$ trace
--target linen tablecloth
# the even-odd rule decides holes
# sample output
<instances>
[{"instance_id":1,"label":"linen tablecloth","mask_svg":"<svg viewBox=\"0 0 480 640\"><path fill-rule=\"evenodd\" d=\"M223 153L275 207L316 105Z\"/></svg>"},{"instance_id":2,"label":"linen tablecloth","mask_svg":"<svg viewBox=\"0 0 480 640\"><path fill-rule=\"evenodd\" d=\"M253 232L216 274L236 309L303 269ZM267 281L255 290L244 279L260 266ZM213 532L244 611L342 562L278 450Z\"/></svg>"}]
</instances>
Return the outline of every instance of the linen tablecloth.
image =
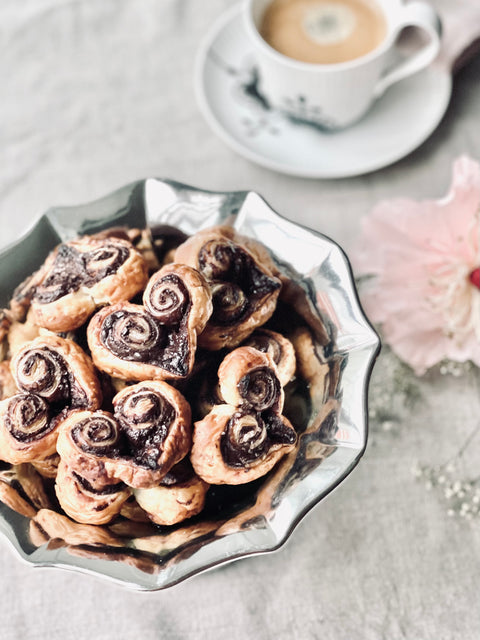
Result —
<instances>
[{"instance_id":1,"label":"linen tablecloth","mask_svg":"<svg viewBox=\"0 0 480 640\"><path fill-rule=\"evenodd\" d=\"M140 640L229 638L350 640L354 638L369 639L476 640L480 635L480 522L449 517L443 500L415 479L412 469L416 463L439 464L453 455L478 422L480 400L478 372L470 371L459 377L434 372L419 381L408 379L418 392L412 402L399 403L394 421L373 421L366 455L352 475L300 523L288 543L276 553L242 560L196 577L166 591L147 594L131 592L89 576L57 570L34 569L21 563L2 538L0 542L0 635L3 640L136 638ZM2 0L0 7L0 209L2 246L17 237L47 207L88 202L134 180L151 176L170 178L213 190L248 189L259 191L282 215L320 231L338 241L348 253L355 244L361 218L381 199L402 194L421 199L441 196L447 190L452 159L464 152L480 158L480 59L473 60L456 75L451 105L436 132L414 153L390 167L362 177L336 181L306 180L282 176L246 161L227 148L208 128L195 103L192 79L194 60L201 40L217 16L234 4L228 0L20 0ZM381 375L388 376L389 356L383 353L371 386L378 402L388 402Z\"/></svg>"}]
</instances>

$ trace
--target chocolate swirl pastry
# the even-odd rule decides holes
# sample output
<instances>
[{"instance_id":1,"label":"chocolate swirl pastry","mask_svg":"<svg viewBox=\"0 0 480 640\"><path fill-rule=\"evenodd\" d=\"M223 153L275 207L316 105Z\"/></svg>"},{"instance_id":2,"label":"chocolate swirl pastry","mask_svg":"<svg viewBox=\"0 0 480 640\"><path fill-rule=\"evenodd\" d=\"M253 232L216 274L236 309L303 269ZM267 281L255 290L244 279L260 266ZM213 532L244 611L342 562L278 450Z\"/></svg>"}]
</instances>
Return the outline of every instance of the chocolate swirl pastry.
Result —
<instances>
[{"instance_id":1,"label":"chocolate swirl pastry","mask_svg":"<svg viewBox=\"0 0 480 640\"><path fill-rule=\"evenodd\" d=\"M270 409L277 411L283 409L284 393L274 363L270 356L252 347L239 347L226 356L219 367L218 373L221 395L226 403L236 406L245 406L257 412L261 412Z\"/></svg>"},{"instance_id":2,"label":"chocolate swirl pastry","mask_svg":"<svg viewBox=\"0 0 480 640\"><path fill-rule=\"evenodd\" d=\"M252 333L255 328L265 323L274 312L282 281L277 276L278 272L266 250L257 249L255 241L247 241L229 227L215 227L195 234L184 243L175 251L175 260L189 265L197 269L205 276L212 290L213 306L213 313L204 331L199 338L200 346L213 350L236 346Z\"/></svg>"},{"instance_id":3,"label":"chocolate swirl pastry","mask_svg":"<svg viewBox=\"0 0 480 640\"><path fill-rule=\"evenodd\" d=\"M250 482L267 474L285 454L294 450L297 438L296 433L289 421L284 416L271 412L261 413L228 405L218 405L202 420L195 423L191 459L193 467L199 477L211 484L228 484L235 485Z\"/></svg>"},{"instance_id":4,"label":"chocolate swirl pastry","mask_svg":"<svg viewBox=\"0 0 480 640\"><path fill-rule=\"evenodd\" d=\"M108 484L100 488L94 486L61 461L58 468L55 486L56 495L62 508L68 515L79 523L100 525L110 522L120 511L124 503L130 496L131 492L122 482L114 484Z\"/></svg>"},{"instance_id":5,"label":"chocolate swirl pastry","mask_svg":"<svg viewBox=\"0 0 480 640\"><path fill-rule=\"evenodd\" d=\"M95 409L100 406L102 398L99 383L94 372L92 363L80 347L71 341L53 335L38 338L17 353L11 364L12 373L20 393L16 394L0 403L0 457L13 464L24 462L41 462L55 454L55 446L58 435L58 417L61 412L74 407L86 407Z\"/></svg>"},{"instance_id":6,"label":"chocolate swirl pastry","mask_svg":"<svg viewBox=\"0 0 480 640\"><path fill-rule=\"evenodd\" d=\"M249 346L268 354L272 359L276 367L277 373L282 386L285 386L293 377L295 373L296 365L295 349L292 343L284 336L277 332L262 327L255 330L253 334L242 343L242 346Z\"/></svg>"},{"instance_id":7,"label":"chocolate swirl pastry","mask_svg":"<svg viewBox=\"0 0 480 640\"><path fill-rule=\"evenodd\" d=\"M80 327L100 305L128 300L145 287L148 278L147 267L142 257L127 240L116 238L106 238L102 239L87 236L60 245L49 255L32 283L25 284L16 294L17 299L30 298L33 319L36 324L56 332L64 332Z\"/></svg>"},{"instance_id":8,"label":"chocolate swirl pastry","mask_svg":"<svg viewBox=\"0 0 480 640\"><path fill-rule=\"evenodd\" d=\"M130 486L138 488L154 486L163 479L173 466L186 456L191 446L191 413L190 406L182 394L165 382L157 381L140 383L127 387L117 394L113 400L114 414L126 439L129 456L128 460L122 460L115 471L115 477L123 480Z\"/></svg>"},{"instance_id":9,"label":"chocolate swirl pastry","mask_svg":"<svg viewBox=\"0 0 480 640\"><path fill-rule=\"evenodd\" d=\"M106 307L95 314L88 326L87 337L93 359L97 367L115 377L131 381L179 379L185 378L192 371L197 343L197 334L202 331L212 311L211 294L205 279L195 270L185 265L168 264L151 277L143 295L144 306L125 303Z\"/></svg>"},{"instance_id":10,"label":"chocolate swirl pastry","mask_svg":"<svg viewBox=\"0 0 480 640\"><path fill-rule=\"evenodd\" d=\"M18 351L12 361L11 367L13 376L20 391L37 394L47 400L53 406L55 414L66 408L84 408L95 409L100 406L102 398L100 384L95 373L91 360L77 344L71 340L54 335L38 337Z\"/></svg>"},{"instance_id":11,"label":"chocolate swirl pastry","mask_svg":"<svg viewBox=\"0 0 480 640\"><path fill-rule=\"evenodd\" d=\"M119 483L108 467L114 464L124 450L124 444L122 434L117 422L111 414L103 410L91 411L82 411L76 410L67 413L58 426L58 438L56 447L62 462L84 479L95 489L103 489L106 485Z\"/></svg>"},{"instance_id":12,"label":"chocolate swirl pastry","mask_svg":"<svg viewBox=\"0 0 480 640\"><path fill-rule=\"evenodd\" d=\"M0 459L13 464L19 464L45 458L55 453L55 447L57 436L55 424L51 419L48 403L41 396L30 393L18 393L11 397L0 402Z\"/></svg>"},{"instance_id":13,"label":"chocolate swirl pastry","mask_svg":"<svg viewBox=\"0 0 480 640\"><path fill-rule=\"evenodd\" d=\"M140 507L147 513L150 520L159 525L171 525L176 524L201 512L204 506L209 485L197 476L188 462L183 461L173 467L158 487L146 489L135 489L133 493Z\"/></svg>"},{"instance_id":14,"label":"chocolate swirl pastry","mask_svg":"<svg viewBox=\"0 0 480 640\"><path fill-rule=\"evenodd\" d=\"M147 227L143 229L137 228L131 228L124 226L110 227L91 236L96 239L117 238L129 241L142 256L147 266L149 275L156 271L162 266L156 254L156 249L151 229Z\"/></svg>"},{"instance_id":15,"label":"chocolate swirl pastry","mask_svg":"<svg viewBox=\"0 0 480 640\"><path fill-rule=\"evenodd\" d=\"M221 394L227 404L215 406L206 417L195 423L191 459L195 472L208 483L215 484L241 484L257 479L271 470L281 457L295 448L297 438L296 433L289 421L282 414L284 394L274 363L270 356L251 347L239 347L226 356L220 365L218 373Z\"/></svg>"},{"instance_id":16,"label":"chocolate swirl pastry","mask_svg":"<svg viewBox=\"0 0 480 640\"><path fill-rule=\"evenodd\" d=\"M72 410L60 424L57 449L63 462L95 488L103 488L108 484L115 484L120 481L134 488L149 488L157 485L177 462L184 458L191 446L191 427L190 408L184 397L175 389L166 383L158 381L151 381L127 387L113 398L114 415L104 411L89 412Z\"/></svg>"}]
</instances>

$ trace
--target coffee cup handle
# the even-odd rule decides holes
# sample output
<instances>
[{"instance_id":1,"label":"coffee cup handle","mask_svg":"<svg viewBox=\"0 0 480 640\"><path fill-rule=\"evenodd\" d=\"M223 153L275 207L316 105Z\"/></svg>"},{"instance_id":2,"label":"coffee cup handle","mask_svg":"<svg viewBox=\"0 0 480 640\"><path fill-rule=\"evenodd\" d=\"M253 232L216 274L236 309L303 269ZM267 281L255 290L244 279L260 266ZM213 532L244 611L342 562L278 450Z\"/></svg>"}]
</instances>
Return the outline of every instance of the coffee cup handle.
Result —
<instances>
[{"instance_id":1,"label":"coffee cup handle","mask_svg":"<svg viewBox=\"0 0 480 640\"><path fill-rule=\"evenodd\" d=\"M429 65L435 58L439 51L442 31L440 18L433 8L429 5L422 2L413 2L404 6L402 10L403 14L400 21L398 29L398 34L404 27L412 26L420 28L427 32L429 38L427 43L406 59L402 61L396 66L381 77L376 86L374 92L376 98L380 97L389 86L419 71Z\"/></svg>"}]
</instances>

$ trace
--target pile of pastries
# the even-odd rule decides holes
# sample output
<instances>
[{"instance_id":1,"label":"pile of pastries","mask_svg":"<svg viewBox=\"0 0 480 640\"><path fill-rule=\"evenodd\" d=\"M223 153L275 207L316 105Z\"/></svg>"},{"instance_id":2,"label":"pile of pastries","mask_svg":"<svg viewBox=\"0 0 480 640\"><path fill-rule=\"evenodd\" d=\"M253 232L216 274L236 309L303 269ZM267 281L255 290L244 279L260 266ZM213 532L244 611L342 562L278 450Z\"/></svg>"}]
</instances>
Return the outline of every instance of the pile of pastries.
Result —
<instances>
[{"instance_id":1,"label":"pile of pastries","mask_svg":"<svg viewBox=\"0 0 480 640\"><path fill-rule=\"evenodd\" d=\"M161 239L154 242L150 230L115 228L60 244L48 256L40 268L16 288L9 306L0 316L0 460L13 465L28 464L53 484L60 509L79 524L106 524L119 514L138 518L140 514L159 525L173 525L202 511L209 485L248 483L268 473L283 456L296 448L297 432L284 414L284 388L296 372L295 346L282 334L263 327L275 311L284 279L264 246L226 226L214 227L184 239L169 251L160 251Z\"/></svg>"}]
</instances>

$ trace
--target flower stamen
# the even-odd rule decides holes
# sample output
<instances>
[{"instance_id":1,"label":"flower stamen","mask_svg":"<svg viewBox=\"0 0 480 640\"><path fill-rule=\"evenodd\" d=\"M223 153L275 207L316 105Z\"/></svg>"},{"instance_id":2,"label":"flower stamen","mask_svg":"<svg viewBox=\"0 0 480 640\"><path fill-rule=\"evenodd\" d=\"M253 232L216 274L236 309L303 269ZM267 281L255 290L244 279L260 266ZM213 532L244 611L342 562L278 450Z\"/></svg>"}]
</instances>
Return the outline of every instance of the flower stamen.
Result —
<instances>
[{"instance_id":1,"label":"flower stamen","mask_svg":"<svg viewBox=\"0 0 480 640\"><path fill-rule=\"evenodd\" d=\"M471 283L472 284L480 290L480 267L478 267L472 271L469 275L468 278Z\"/></svg>"}]
</instances>

